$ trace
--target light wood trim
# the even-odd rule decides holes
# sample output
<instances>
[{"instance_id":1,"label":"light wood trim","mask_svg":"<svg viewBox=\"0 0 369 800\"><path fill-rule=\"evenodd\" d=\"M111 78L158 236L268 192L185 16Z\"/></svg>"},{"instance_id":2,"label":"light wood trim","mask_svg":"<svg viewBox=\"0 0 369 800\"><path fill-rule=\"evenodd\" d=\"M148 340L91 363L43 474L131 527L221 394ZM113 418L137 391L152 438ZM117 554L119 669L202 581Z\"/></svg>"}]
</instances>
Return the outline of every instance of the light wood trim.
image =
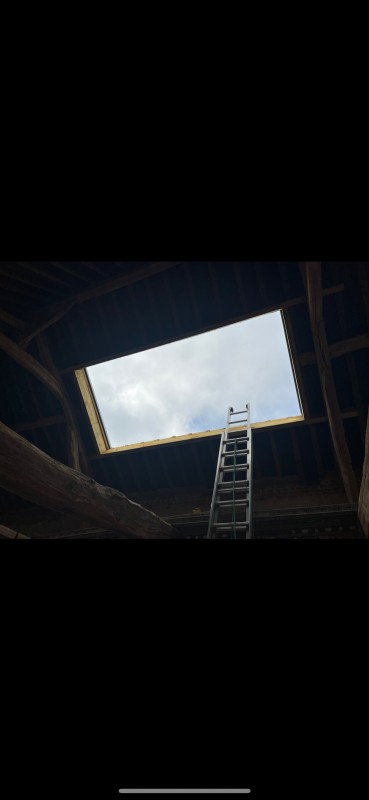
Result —
<instances>
[{"instance_id":1,"label":"light wood trim","mask_svg":"<svg viewBox=\"0 0 369 800\"><path fill-rule=\"evenodd\" d=\"M109 441L100 415L94 395L87 373L85 369L75 370L76 378L92 429L100 454L104 453L111 449Z\"/></svg>"},{"instance_id":2,"label":"light wood trim","mask_svg":"<svg viewBox=\"0 0 369 800\"><path fill-rule=\"evenodd\" d=\"M120 452L140 449L150 447L155 447L163 445L174 444L178 442L192 441L220 436L224 432L224 428L175 436L162 439L158 439L145 442L131 444L113 448L109 448L104 451L104 455L114 454ZM304 421L303 415L302 416L290 417L278 420L271 420L263 422L251 423L251 429L259 429L279 426ZM232 426L232 431L240 431L245 430L245 426Z\"/></svg>"},{"instance_id":3,"label":"light wood trim","mask_svg":"<svg viewBox=\"0 0 369 800\"><path fill-rule=\"evenodd\" d=\"M187 441L194 441L200 439L211 439L220 435L224 432L224 428L212 430L172 437L164 439L158 439L145 442L135 443L114 448L109 448L98 455L92 456L91 460L116 454L116 453L152 447L159 447ZM271 430L276 429L296 427L306 425L315 425L329 422L327 416L305 419L302 415L274 420L270 420L251 424L252 430L258 430L266 428ZM358 411L355 409L350 411L342 412L342 419L353 418L358 417ZM232 426L232 430L239 431L246 430L243 426Z\"/></svg>"}]
</instances>

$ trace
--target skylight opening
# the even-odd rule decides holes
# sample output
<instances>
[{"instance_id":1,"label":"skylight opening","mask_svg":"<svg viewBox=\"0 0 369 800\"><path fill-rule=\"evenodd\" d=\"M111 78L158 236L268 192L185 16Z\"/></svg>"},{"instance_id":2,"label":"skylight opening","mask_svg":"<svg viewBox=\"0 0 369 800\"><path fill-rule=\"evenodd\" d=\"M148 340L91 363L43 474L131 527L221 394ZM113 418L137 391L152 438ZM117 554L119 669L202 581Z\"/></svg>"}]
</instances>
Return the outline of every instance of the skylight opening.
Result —
<instances>
[{"instance_id":1,"label":"skylight opening","mask_svg":"<svg viewBox=\"0 0 369 800\"><path fill-rule=\"evenodd\" d=\"M247 401L251 405L251 423L302 415L281 314L277 311L233 324L148 350L88 367L87 372L110 443L111 448L224 428L228 406L241 409Z\"/></svg>"}]
</instances>

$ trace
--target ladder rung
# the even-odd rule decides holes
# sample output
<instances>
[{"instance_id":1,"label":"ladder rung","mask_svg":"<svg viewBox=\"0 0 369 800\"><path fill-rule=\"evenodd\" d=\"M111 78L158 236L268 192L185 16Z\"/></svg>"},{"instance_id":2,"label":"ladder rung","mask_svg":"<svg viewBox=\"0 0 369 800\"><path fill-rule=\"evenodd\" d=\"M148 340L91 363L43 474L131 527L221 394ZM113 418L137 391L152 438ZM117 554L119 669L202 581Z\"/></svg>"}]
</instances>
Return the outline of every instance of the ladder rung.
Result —
<instances>
[{"instance_id":1,"label":"ladder rung","mask_svg":"<svg viewBox=\"0 0 369 800\"><path fill-rule=\"evenodd\" d=\"M244 419L232 420L229 421L229 426L232 425L238 425L244 422L247 423L249 419L245 418Z\"/></svg>"},{"instance_id":2,"label":"ladder rung","mask_svg":"<svg viewBox=\"0 0 369 800\"><path fill-rule=\"evenodd\" d=\"M231 500L219 501L217 500L215 501L217 506L227 507L240 506L245 506L249 503L248 499L244 499L242 500L237 500L233 501Z\"/></svg>"},{"instance_id":3,"label":"ladder rung","mask_svg":"<svg viewBox=\"0 0 369 800\"><path fill-rule=\"evenodd\" d=\"M218 523L214 522L212 526L223 530L228 529L233 530L234 528L238 529L243 528L241 529L246 529L249 527L249 523L241 522L232 523L228 522Z\"/></svg>"},{"instance_id":4,"label":"ladder rung","mask_svg":"<svg viewBox=\"0 0 369 800\"><path fill-rule=\"evenodd\" d=\"M226 456L232 457L237 456L235 457L246 455L248 455L250 451L247 449L243 450L239 450L229 451L223 450L223 452L222 454Z\"/></svg>"},{"instance_id":5,"label":"ladder rung","mask_svg":"<svg viewBox=\"0 0 369 800\"><path fill-rule=\"evenodd\" d=\"M225 487L225 483L221 483L217 485L217 493L225 492L238 491L244 491L249 489L249 481L237 481L233 483L230 483L229 487Z\"/></svg>"},{"instance_id":6,"label":"ladder rung","mask_svg":"<svg viewBox=\"0 0 369 800\"><path fill-rule=\"evenodd\" d=\"M249 440L249 436L245 435L247 436L239 437L234 437L227 439L229 438L225 438L224 441L225 444L231 444L248 441Z\"/></svg>"},{"instance_id":7,"label":"ladder rung","mask_svg":"<svg viewBox=\"0 0 369 800\"><path fill-rule=\"evenodd\" d=\"M244 471L249 468L250 465L247 463L245 463L240 465L222 466L219 467L219 471L225 472Z\"/></svg>"}]
</instances>

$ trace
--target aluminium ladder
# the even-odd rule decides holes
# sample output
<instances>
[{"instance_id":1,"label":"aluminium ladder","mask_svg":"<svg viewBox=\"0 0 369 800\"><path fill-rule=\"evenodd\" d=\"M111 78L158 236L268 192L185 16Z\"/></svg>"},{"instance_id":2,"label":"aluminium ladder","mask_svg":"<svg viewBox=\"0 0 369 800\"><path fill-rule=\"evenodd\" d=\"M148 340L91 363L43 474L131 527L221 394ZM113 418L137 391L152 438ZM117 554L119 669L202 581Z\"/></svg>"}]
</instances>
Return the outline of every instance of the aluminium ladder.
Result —
<instances>
[{"instance_id":1,"label":"aluminium ladder","mask_svg":"<svg viewBox=\"0 0 369 800\"><path fill-rule=\"evenodd\" d=\"M207 538L235 538L248 539L252 538L252 513L251 500L252 478L252 450L250 418L250 405L246 404L245 409L236 413L231 406L228 410L227 425L221 436L219 453L210 513ZM234 430L234 426L239 426L244 424L246 428L245 432ZM240 420L239 415L244 415Z\"/></svg>"}]
</instances>

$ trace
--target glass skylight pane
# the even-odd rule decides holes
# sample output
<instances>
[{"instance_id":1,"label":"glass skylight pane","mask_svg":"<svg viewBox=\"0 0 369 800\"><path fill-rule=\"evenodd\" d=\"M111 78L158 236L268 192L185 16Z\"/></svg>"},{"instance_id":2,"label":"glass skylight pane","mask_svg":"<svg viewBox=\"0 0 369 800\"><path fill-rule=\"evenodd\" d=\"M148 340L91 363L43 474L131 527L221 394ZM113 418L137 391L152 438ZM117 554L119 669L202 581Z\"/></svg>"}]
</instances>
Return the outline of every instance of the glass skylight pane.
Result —
<instances>
[{"instance_id":1,"label":"glass skylight pane","mask_svg":"<svg viewBox=\"0 0 369 800\"><path fill-rule=\"evenodd\" d=\"M224 427L229 405L239 411L248 401L251 405L251 417L254 422L301 415L280 311L230 325L179 341L96 365L87 369L103 421L112 447L215 429Z\"/></svg>"}]
</instances>

